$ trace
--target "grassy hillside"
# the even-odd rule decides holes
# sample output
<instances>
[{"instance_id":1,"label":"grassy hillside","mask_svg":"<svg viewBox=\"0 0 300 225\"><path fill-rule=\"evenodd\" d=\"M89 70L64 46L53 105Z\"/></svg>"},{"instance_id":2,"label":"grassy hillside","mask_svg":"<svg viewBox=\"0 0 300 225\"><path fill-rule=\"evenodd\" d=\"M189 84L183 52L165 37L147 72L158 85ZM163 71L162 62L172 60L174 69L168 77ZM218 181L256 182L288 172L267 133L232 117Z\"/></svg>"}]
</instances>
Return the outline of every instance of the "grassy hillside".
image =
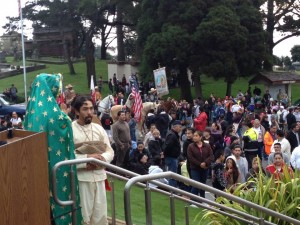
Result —
<instances>
[{"instance_id":1,"label":"grassy hillside","mask_svg":"<svg viewBox=\"0 0 300 225\"><path fill-rule=\"evenodd\" d=\"M90 81L87 80L86 71L86 67L85 62L80 62L74 64L76 75L70 75L68 71L68 65L62 65L46 64L46 69L33 72L27 73L27 90L29 90L29 87L35 76L40 73L59 73L63 74L64 78L64 85L71 83L77 93L89 93L88 84ZM226 92L226 83L222 80L215 80L211 78L205 76L201 78L202 82L203 93L206 98L209 97L210 93L214 93L218 97L224 97ZM3 79L0 80L0 91L2 92L5 88L9 88L13 82L19 91L18 96L24 96L24 83L23 74ZM232 95L235 96L239 90L246 91L248 87L248 81L250 78L247 79L243 78L238 78L232 87ZM96 78L98 79L101 74L104 80L107 80L107 66L106 61L96 60ZM293 83L292 90L292 102L300 98L300 92L296 91L299 85ZM176 99L180 99L180 92L178 88L170 89L170 96ZM104 85L102 96L106 96L108 92L108 88L107 85ZM8 60L12 65L21 64L21 62L15 63L11 63L12 58L8 58ZM195 95L194 87L191 87L193 97L197 97ZM256 85L263 90L264 89L262 85ZM27 62L28 65L33 62Z\"/></svg>"}]
</instances>

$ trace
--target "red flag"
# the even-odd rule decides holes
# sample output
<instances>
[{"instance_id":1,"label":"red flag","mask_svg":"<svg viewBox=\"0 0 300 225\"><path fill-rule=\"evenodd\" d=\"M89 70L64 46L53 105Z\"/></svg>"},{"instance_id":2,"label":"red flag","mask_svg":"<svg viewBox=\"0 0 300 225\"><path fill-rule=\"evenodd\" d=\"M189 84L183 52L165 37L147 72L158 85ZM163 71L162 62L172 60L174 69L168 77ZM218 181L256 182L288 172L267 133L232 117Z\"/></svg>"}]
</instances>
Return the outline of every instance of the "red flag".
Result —
<instances>
[{"instance_id":1,"label":"red flag","mask_svg":"<svg viewBox=\"0 0 300 225\"><path fill-rule=\"evenodd\" d=\"M56 100L59 105L63 103L65 103L65 99L64 88L62 84L60 95L59 93L59 95Z\"/></svg>"},{"instance_id":2,"label":"red flag","mask_svg":"<svg viewBox=\"0 0 300 225\"><path fill-rule=\"evenodd\" d=\"M93 101L94 105L96 103L96 99L95 88L94 82L93 75L91 75L90 87L91 93L91 97Z\"/></svg>"},{"instance_id":3,"label":"red flag","mask_svg":"<svg viewBox=\"0 0 300 225\"><path fill-rule=\"evenodd\" d=\"M140 123L141 117L142 112L141 114L141 112L143 107L142 100L140 94L138 90L136 92L136 90L133 86L132 91L132 95L134 98L135 99L133 107L133 111L135 115L134 117L138 123L139 121Z\"/></svg>"}]
</instances>

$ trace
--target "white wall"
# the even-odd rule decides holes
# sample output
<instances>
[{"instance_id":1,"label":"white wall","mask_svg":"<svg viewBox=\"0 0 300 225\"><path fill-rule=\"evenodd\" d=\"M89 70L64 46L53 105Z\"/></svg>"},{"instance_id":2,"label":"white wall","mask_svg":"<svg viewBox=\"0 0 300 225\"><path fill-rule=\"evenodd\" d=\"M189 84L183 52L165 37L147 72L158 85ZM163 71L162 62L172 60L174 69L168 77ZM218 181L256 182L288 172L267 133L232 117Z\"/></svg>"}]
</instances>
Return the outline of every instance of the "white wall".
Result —
<instances>
[{"instance_id":1,"label":"white wall","mask_svg":"<svg viewBox=\"0 0 300 225\"><path fill-rule=\"evenodd\" d=\"M117 79L121 81L124 73L125 75L127 82L129 77L132 73L134 73L138 72L138 66L134 66L128 63L121 64L113 63L107 63L108 67L108 80L113 78L113 74L116 73L117 77Z\"/></svg>"}]
</instances>

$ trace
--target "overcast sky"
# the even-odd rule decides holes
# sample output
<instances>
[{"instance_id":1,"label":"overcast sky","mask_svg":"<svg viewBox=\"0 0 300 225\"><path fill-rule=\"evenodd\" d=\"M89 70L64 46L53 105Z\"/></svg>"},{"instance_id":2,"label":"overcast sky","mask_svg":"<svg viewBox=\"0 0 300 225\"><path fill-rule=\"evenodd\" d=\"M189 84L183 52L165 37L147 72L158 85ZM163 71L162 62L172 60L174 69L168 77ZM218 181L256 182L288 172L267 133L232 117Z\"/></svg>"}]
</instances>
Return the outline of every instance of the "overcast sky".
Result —
<instances>
[{"instance_id":1,"label":"overcast sky","mask_svg":"<svg viewBox=\"0 0 300 225\"><path fill-rule=\"evenodd\" d=\"M18 14L18 0L0 0L0 35L1 35L6 31L1 27L7 22L6 17L9 16L17 16ZM291 56L290 52L291 48L295 45L300 45L300 37L294 37L286 40L277 45L274 49L273 54L279 56ZM26 23L27 26L24 31L24 34L30 37L32 32L32 30L31 25ZM280 34L279 33L275 33L274 37L275 41L279 39L280 38ZM26 0L21 0L23 7L25 4Z\"/></svg>"}]
</instances>

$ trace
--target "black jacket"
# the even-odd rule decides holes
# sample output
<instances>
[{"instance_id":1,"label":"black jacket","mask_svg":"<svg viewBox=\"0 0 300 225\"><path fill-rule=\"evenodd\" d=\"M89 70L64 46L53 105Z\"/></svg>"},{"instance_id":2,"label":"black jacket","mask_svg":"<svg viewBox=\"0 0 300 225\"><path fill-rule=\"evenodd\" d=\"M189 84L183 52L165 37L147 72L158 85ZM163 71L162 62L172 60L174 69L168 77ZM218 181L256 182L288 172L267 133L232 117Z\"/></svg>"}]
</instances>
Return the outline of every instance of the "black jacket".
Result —
<instances>
[{"instance_id":1,"label":"black jacket","mask_svg":"<svg viewBox=\"0 0 300 225\"><path fill-rule=\"evenodd\" d=\"M148 149L153 159L156 156L161 154L162 150L163 143L161 139L157 139L159 140L150 140L148 145Z\"/></svg>"},{"instance_id":2,"label":"black jacket","mask_svg":"<svg viewBox=\"0 0 300 225\"><path fill-rule=\"evenodd\" d=\"M169 121L169 115L166 113L161 113L158 115L157 116L155 121L157 129L161 132L163 131L161 130L166 130L168 129Z\"/></svg>"},{"instance_id":3,"label":"black jacket","mask_svg":"<svg viewBox=\"0 0 300 225\"><path fill-rule=\"evenodd\" d=\"M299 146L299 145L296 135L293 131L289 131L286 138L289 142L291 146L291 151L295 150L293 149L295 148ZM298 131L298 135L300 139L300 134Z\"/></svg>"},{"instance_id":4,"label":"black jacket","mask_svg":"<svg viewBox=\"0 0 300 225\"><path fill-rule=\"evenodd\" d=\"M286 118L288 129L289 131L291 129L291 125L297 122L296 119L296 118L292 113L288 113L286 117Z\"/></svg>"},{"instance_id":5,"label":"black jacket","mask_svg":"<svg viewBox=\"0 0 300 225\"><path fill-rule=\"evenodd\" d=\"M185 158L186 160L187 156L187 149L189 145L189 144L193 143L193 140L191 139L186 139L186 140L183 144L183 155Z\"/></svg>"},{"instance_id":6,"label":"black jacket","mask_svg":"<svg viewBox=\"0 0 300 225\"><path fill-rule=\"evenodd\" d=\"M164 155L165 157L169 157L178 158L181 152L181 147L179 139L179 135L173 130L169 130L166 136L166 138L163 147Z\"/></svg>"}]
</instances>

